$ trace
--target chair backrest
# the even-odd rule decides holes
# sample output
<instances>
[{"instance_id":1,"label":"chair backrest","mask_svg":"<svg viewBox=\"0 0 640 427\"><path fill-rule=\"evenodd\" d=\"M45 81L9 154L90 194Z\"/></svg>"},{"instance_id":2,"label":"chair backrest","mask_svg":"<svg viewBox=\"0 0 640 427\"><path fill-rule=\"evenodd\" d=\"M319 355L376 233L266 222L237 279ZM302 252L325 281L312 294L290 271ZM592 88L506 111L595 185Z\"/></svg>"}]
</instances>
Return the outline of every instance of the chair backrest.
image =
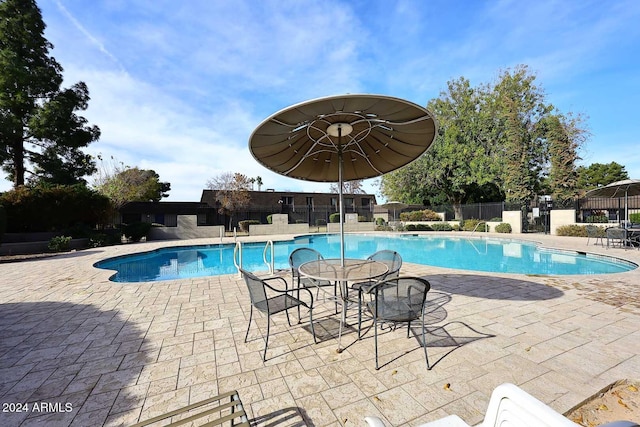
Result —
<instances>
[{"instance_id":1,"label":"chair backrest","mask_svg":"<svg viewBox=\"0 0 640 427\"><path fill-rule=\"evenodd\" d=\"M298 248L291 253L289 257L289 264L292 270L292 274L293 278L298 277L299 273L298 269L300 265L307 262L319 260L323 259L323 256L319 252L314 249L310 248Z\"/></svg>"},{"instance_id":2,"label":"chair backrest","mask_svg":"<svg viewBox=\"0 0 640 427\"><path fill-rule=\"evenodd\" d=\"M507 426L522 427L578 427L579 425L571 421L545 404L513 384L505 383L495 388L491 396L484 420L480 426L483 427Z\"/></svg>"},{"instance_id":3,"label":"chair backrest","mask_svg":"<svg viewBox=\"0 0 640 427\"><path fill-rule=\"evenodd\" d=\"M423 310L427 294L431 286L427 280L420 277L404 276L385 280L373 286L370 291L375 293L374 305L376 313L376 317L381 320L388 320L401 322L408 321L420 318Z\"/></svg>"},{"instance_id":4,"label":"chair backrest","mask_svg":"<svg viewBox=\"0 0 640 427\"><path fill-rule=\"evenodd\" d=\"M244 279L249 291L251 303L255 306L255 305L265 301L267 301L267 296L265 286L263 281L259 278L253 274L245 270L240 269L241 274Z\"/></svg>"},{"instance_id":5,"label":"chair backrest","mask_svg":"<svg viewBox=\"0 0 640 427\"><path fill-rule=\"evenodd\" d=\"M600 227L593 225L587 225L586 228L587 237L591 237L590 238L594 237L598 237L600 229Z\"/></svg>"},{"instance_id":6,"label":"chair backrest","mask_svg":"<svg viewBox=\"0 0 640 427\"><path fill-rule=\"evenodd\" d=\"M387 279L398 277L402 264L402 259L399 253L395 251L389 250L382 250L375 253L368 257L368 259L376 261L381 262L387 265L388 271L384 277L385 281Z\"/></svg>"},{"instance_id":7,"label":"chair backrest","mask_svg":"<svg viewBox=\"0 0 640 427\"><path fill-rule=\"evenodd\" d=\"M619 228L616 227L612 228L608 228L606 231L606 235L608 239L625 239L626 237L626 230L622 228Z\"/></svg>"}]
</instances>

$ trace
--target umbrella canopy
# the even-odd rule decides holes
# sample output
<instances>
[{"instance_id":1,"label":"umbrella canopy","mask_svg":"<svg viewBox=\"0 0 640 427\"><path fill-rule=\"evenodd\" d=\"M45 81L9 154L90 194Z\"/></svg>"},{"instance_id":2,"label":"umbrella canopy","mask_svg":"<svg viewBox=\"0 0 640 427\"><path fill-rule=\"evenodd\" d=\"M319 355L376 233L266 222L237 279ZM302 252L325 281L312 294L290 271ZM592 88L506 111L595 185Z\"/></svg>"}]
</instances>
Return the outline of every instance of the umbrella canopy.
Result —
<instances>
[{"instance_id":1,"label":"umbrella canopy","mask_svg":"<svg viewBox=\"0 0 640 427\"><path fill-rule=\"evenodd\" d=\"M640 195L640 180L636 179L629 179L625 180L619 181L588 191L584 197L601 198L618 198L625 197L625 221L629 221L628 202L628 196L636 196Z\"/></svg>"},{"instance_id":2,"label":"umbrella canopy","mask_svg":"<svg viewBox=\"0 0 640 427\"><path fill-rule=\"evenodd\" d=\"M401 210L406 208L410 205L397 201L391 201L381 205L379 205L383 208L389 210L393 210L394 214L393 217L395 222L396 218L396 210Z\"/></svg>"},{"instance_id":3,"label":"umbrella canopy","mask_svg":"<svg viewBox=\"0 0 640 427\"><path fill-rule=\"evenodd\" d=\"M404 100L387 96L364 94L351 94L321 98L297 104L280 111L265 119L253 132L249 141L249 148L255 159L265 167L277 173L297 179L321 182L339 182L340 204L341 258L344 259L343 227L344 213L342 195L343 182L376 177L400 168L416 159L427 150L434 140L437 132L437 125L433 114L425 108Z\"/></svg>"}]
</instances>

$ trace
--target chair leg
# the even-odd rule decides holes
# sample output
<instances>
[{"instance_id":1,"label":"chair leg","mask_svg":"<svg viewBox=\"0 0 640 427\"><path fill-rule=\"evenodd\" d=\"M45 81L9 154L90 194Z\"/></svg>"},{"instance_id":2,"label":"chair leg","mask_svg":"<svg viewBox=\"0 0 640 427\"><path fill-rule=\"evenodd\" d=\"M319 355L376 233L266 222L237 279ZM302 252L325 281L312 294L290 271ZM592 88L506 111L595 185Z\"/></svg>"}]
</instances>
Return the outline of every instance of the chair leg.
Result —
<instances>
[{"instance_id":1,"label":"chair leg","mask_svg":"<svg viewBox=\"0 0 640 427\"><path fill-rule=\"evenodd\" d=\"M427 352L427 347L425 327L424 317L424 313L423 311L422 322L422 335L425 358L428 370L431 370L431 366L430 366L428 357Z\"/></svg>"},{"instance_id":2,"label":"chair leg","mask_svg":"<svg viewBox=\"0 0 640 427\"><path fill-rule=\"evenodd\" d=\"M246 343L247 342L249 330L251 325L253 310L253 305L251 305L250 314L247 330L245 336L244 342Z\"/></svg>"},{"instance_id":3,"label":"chair leg","mask_svg":"<svg viewBox=\"0 0 640 427\"><path fill-rule=\"evenodd\" d=\"M313 321L312 312L313 308L311 307L309 311L310 319L310 325L312 333L314 339L314 343L316 344L318 343L317 338L315 332Z\"/></svg>"},{"instance_id":4,"label":"chair leg","mask_svg":"<svg viewBox=\"0 0 640 427\"><path fill-rule=\"evenodd\" d=\"M358 289L358 339L362 338L361 337L361 331L362 311L362 297L363 297L361 289Z\"/></svg>"},{"instance_id":5,"label":"chair leg","mask_svg":"<svg viewBox=\"0 0 640 427\"><path fill-rule=\"evenodd\" d=\"M375 363L376 361L375 369L379 371L378 358L378 339L377 341L378 336L377 319L374 313L374 336L375 356Z\"/></svg>"},{"instance_id":6,"label":"chair leg","mask_svg":"<svg viewBox=\"0 0 640 427\"><path fill-rule=\"evenodd\" d=\"M265 342L265 346L263 354L263 361L266 361L266 354L268 345L270 330L270 315L267 315L267 332Z\"/></svg>"}]
</instances>

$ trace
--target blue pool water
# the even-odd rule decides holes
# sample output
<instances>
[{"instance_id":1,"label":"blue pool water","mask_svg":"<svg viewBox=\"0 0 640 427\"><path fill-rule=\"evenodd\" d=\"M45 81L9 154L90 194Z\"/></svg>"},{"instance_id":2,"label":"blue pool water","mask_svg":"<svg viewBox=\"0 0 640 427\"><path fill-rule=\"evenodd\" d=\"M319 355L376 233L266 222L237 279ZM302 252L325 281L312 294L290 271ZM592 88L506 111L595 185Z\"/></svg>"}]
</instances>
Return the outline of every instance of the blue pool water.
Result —
<instances>
[{"instance_id":1,"label":"blue pool water","mask_svg":"<svg viewBox=\"0 0 640 427\"><path fill-rule=\"evenodd\" d=\"M532 243L492 238L465 238L422 235L405 235L387 236L350 234L345 236L345 256L351 258L365 258L378 250L389 249L398 251L405 262L465 270L543 275L601 274L625 272L637 268L635 264L610 257L567 251L544 249ZM113 258L96 263L95 267L117 271L111 281L124 282L157 281L237 273L233 260L234 244L215 244L198 246L170 247L148 252ZM340 254L340 236L329 234L300 237L289 241L275 242L275 269L289 269L288 256L295 249L301 247L313 247L327 258L338 258ZM267 267L263 260L264 243L243 243L243 268L250 271L266 271Z\"/></svg>"}]
</instances>

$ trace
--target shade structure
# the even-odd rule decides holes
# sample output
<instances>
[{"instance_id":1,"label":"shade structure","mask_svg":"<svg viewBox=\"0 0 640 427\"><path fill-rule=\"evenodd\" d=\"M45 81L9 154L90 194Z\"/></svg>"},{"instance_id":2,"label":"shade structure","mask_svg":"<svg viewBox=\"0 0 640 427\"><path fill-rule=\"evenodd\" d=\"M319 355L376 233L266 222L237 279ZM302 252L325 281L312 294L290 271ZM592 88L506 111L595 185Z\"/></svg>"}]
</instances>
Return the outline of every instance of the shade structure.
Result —
<instances>
[{"instance_id":1,"label":"shade structure","mask_svg":"<svg viewBox=\"0 0 640 427\"><path fill-rule=\"evenodd\" d=\"M587 197L600 198L619 198L624 197L625 201L625 221L629 222L628 201L628 196L636 196L640 195L640 180L636 179L628 179L619 181L588 191L585 196Z\"/></svg>"},{"instance_id":2,"label":"shade structure","mask_svg":"<svg viewBox=\"0 0 640 427\"><path fill-rule=\"evenodd\" d=\"M425 108L405 100L383 95L359 94L349 94L321 98L297 104L277 112L263 121L250 136L249 147L254 158L265 167L279 174L298 179L319 182L338 182L340 194L340 212L341 258L344 259L343 227L344 213L342 192L343 182L376 177L395 170L410 163L424 153L434 141L437 131L437 123L432 113Z\"/></svg>"},{"instance_id":3,"label":"shade structure","mask_svg":"<svg viewBox=\"0 0 640 427\"><path fill-rule=\"evenodd\" d=\"M410 205L397 201L391 201L381 205L379 205L385 209L389 210L393 210L393 216L394 222L396 219L396 210L401 210L406 208Z\"/></svg>"}]
</instances>

